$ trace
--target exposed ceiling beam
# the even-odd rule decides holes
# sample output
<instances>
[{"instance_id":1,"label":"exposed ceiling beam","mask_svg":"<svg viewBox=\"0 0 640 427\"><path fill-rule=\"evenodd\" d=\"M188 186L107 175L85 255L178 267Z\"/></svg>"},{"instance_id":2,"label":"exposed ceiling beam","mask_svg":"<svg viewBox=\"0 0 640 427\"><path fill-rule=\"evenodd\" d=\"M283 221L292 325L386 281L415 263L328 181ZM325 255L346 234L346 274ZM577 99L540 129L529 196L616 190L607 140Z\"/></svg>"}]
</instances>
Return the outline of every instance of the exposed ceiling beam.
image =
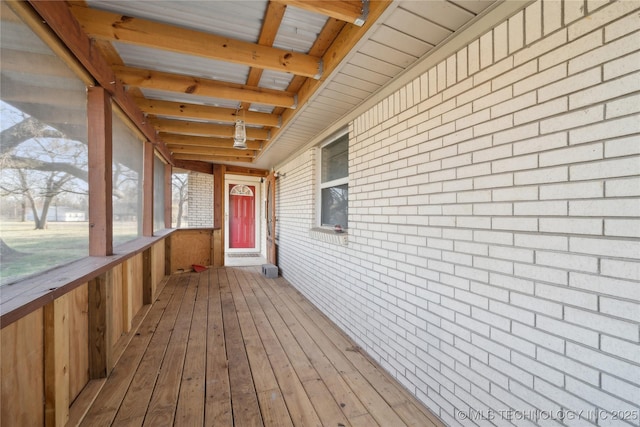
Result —
<instances>
[{"instance_id":1,"label":"exposed ceiling beam","mask_svg":"<svg viewBox=\"0 0 640 427\"><path fill-rule=\"evenodd\" d=\"M165 119L152 119L151 122L159 132L175 133L179 134L205 136L225 137L232 138L234 133L234 126L227 126L208 123L186 121ZM270 134L269 130L246 127L247 140L268 140Z\"/></svg>"},{"instance_id":2,"label":"exposed ceiling beam","mask_svg":"<svg viewBox=\"0 0 640 427\"><path fill-rule=\"evenodd\" d=\"M286 5L272 2L270 1L266 10L258 42L258 44L265 46L272 46L274 42L281 24L286 9ZM246 82L247 85L252 86L258 86L263 73L263 69L252 67L249 72ZM242 103L243 108L248 109L251 104L247 102Z\"/></svg>"},{"instance_id":3,"label":"exposed ceiling beam","mask_svg":"<svg viewBox=\"0 0 640 427\"><path fill-rule=\"evenodd\" d=\"M332 18L329 18L325 24L309 52L310 54L320 56L324 54L343 29L346 23L343 21ZM307 78L299 76L295 76L290 83L287 89L288 92L297 93L307 79ZM280 106L273 111L274 114L282 115L283 110Z\"/></svg>"},{"instance_id":4,"label":"exposed ceiling beam","mask_svg":"<svg viewBox=\"0 0 640 427\"><path fill-rule=\"evenodd\" d=\"M160 133L158 138L170 147L181 146L206 147L223 148L228 148L232 147L234 142L232 138L226 138L206 137L196 136L165 133ZM254 141L248 140L246 143L248 149L253 150L261 150L263 143L260 141Z\"/></svg>"},{"instance_id":5,"label":"exposed ceiling beam","mask_svg":"<svg viewBox=\"0 0 640 427\"><path fill-rule=\"evenodd\" d=\"M282 3L325 15L343 21L354 24L361 27L366 21L368 12L368 0L278 0L270 0L274 2Z\"/></svg>"},{"instance_id":6,"label":"exposed ceiling beam","mask_svg":"<svg viewBox=\"0 0 640 427\"><path fill-rule=\"evenodd\" d=\"M94 9L72 6L72 12L80 23L84 31L90 36L97 39L140 45L147 47L241 64L247 66L278 71L315 78L322 76L322 62L320 58L308 55L228 38L212 34L171 25Z\"/></svg>"},{"instance_id":7,"label":"exposed ceiling beam","mask_svg":"<svg viewBox=\"0 0 640 427\"><path fill-rule=\"evenodd\" d=\"M392 0L377 0L370 2L370 7L368 20L361 28L353 25L345 25L325 53L323 54L324 62L326 66L326 73L322 80L316 80L306 79L297 92L299 105L303 105L308 102L313 94L320 89L325 80L339 65L344 58L382 14L392 2ZM265 148L271 143L282 129L293 119L295 114L291 114L291 110L285 110L282 114L283 123L280 129L273 129L272 138L266 144Z\"/></svg>"},{"instance_id":8,"label":"exposed ceiling beam","mask_svg":"<svg viewBox=\"0 0 640 427\"><path fill-rule=\"evenodd\" d=\"M253 158L241 157L237 156L233 157L221 156L214 156L194 154L174 154L174 158L180 160L198 161L217 162L227 162L250 163L253 161Z\"/></svg>"},{"instance_id":9,"label":"exposed ceiling beam","mask_svg":"<svg viewBox=\"0 0 640 427\"><path fill-rule=\"evenodd\" d=\"M142 111L148 114L188 119L199 119L231 123L234 123L238 117L245 120L247 124L272 127L280 127L280 117L276 115L264 113L248 111L244 111L237 114L237 110L203 105L176 102L142 98L136 98L136 103Z\"/></svg>"},{"instance_id":10,"label":"exposed ceiling beam","mask_svg":"<svg viewBox=\"0 0 640 427\"><path fill-rule=\"evenodd\" d=\"M222 82L214 80L130 67L116 66L114 70L118 78L122 80L125 85L143 88L168 91L230 100L291 108L295 108L297 104L295 95L287 92L236 84Z\"/></svg>"},{"instance_id":11,"label":"exposed ceiling beam","mask_svg":"<svg viewBox=\"0 0 640 427\"><path fill-rule=\"evenodd\" d=\"M174 155L183 154L205 155L210 156L240 157L243 158L255 158L256 152L252 150L243 150L231 148L213 148L195 147L186 146L182 147L170 147L169 149Z\"/></svg>"},{"instance_id":12,"label":"exposed ceiling beam","mask_svg":"<svg viewBox=\"0 0 640 427\"><path fill-rule=\"evenodd\" d=\"M146 123L143 114L134 104L122 85L117 81L113 72L101 54L81 28L79 24L67 7L60 7L60 3L56 2L36 0L31 0L27 3L22 1L9 0L12 9L28 22L32 23L31 28L46 27L46 34L51 30L63 41L66 48L51 48L63 58L69 58L69 66L78 70L80 76L89 73L88 84L94 84L93 78L112 95L112 99L122 108L136 126L161 153L167 161L172 162L170 155L163 144L156 141L156 130ZM69 56L74 56L86 69L79 65ZM34 8L37 13L33 13L28 4ZM52 44L58 45L57 41Z\"/></svg>"}]
</instances>

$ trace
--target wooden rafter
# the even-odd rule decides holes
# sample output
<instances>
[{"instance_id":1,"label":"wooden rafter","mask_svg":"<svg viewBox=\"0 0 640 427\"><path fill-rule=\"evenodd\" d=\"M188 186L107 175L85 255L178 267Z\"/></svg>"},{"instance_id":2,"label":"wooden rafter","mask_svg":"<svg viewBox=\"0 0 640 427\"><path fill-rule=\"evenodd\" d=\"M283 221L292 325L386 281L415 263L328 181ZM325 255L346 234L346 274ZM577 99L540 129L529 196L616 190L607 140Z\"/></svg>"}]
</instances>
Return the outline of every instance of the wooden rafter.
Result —
<instances>
[{"instance_id":1,"label":"wooden rafter","mask_svg":"<svg viewBox=\"0 0 640 427\"><path fill-rule=\"evenodd\" d=\"M278 0L270 0L274 2L282 3L325 15L333 18L360 26L366 22L368 10L368 0Z\"/></svg>"},{"instance_id":2,"label":"wooden rafter","mask_svg":"<svg viewBox=\"0 0 640 427\"><path fill-rule=\"evenodd\" d=\"M332 18L328 19L309 52L312 54L320 56L324 54L342 30L346 24L345 22ZM295 76L290 83L287 89L288 92L297 93L307 79L305 77ZM284 110L281 108L276 108L272 113L280 115Z\"/></svg>"},{"instance_id":3,"label":"wooden rafter","mask_svg":"<svg viewBox=\"0 0 640 427\"><path fill-rule=\"evenodd\" d=\"M261 46L272 46L274 42L286 9L286 5L273 2L269 2L265 15L258 42ZM263 69L253 67L250 69L246 84L249 86L258 86L263 73ZM242 106L246 111L251 104L243 101Z\"/></svg>"},{"instance_id":4,"label":"wooden rafter","mask_svg":"<svg viewBox=\"0 0 640 427\"><path fill-rule=\"evenodd\" d=\"M142 111L148 114L186 119L195 119L234 123L238 115L237 110L203 105L191 104L142 98L136 98L136 102ZM239 115L247 124L272 127L280 127L280 120L279 116L271 114L249 111L245 111Z\"/></svg>"},{"instance_id":5,"label":"wooden rafter","mask_svg":"<svg viewBox=\"0 0 640 427\"><path fill-rule=\"evenodd\" d=\"M228 83L207 79L130 67L116 66L114 70L118 78L122 80L125 85L143 88L168 91L231 100L290 108L294 108L297 104L295 95L290 93L251 86Z\"/></svg>"},{"instance_id":6,"label":"wooden rafter","mask_svg":"<svg viewBox=\"0 0 640 427\"><path fill-rule=\"evenodd\" d=\"M211 136L231 138L233 137L234 130L233 126L218 125L209 123L164 119L152 119L151 122L159 132L175 133L180 134L202 136ZM270 136L270 130L253 128L246 128L247 139L252 140L268 140Z\"/></svg>"},{"instance_id":7,"label":"wooden rafter","mask_svg":"<svg viewBox=\"0 0 640 427\"><path fill-rule=\"evenodd\" d=\"M93 38L139 45L157 49L230 62L258 68L267 69L315 78L322 76L322 63L320 58L257 44L232 39L212 34L133 17L124 16L109 12L74 6L72 11L87 34Z\"/></svg>"},{"instance_id":8,"label":"wooden rafter","mask_svg":"<svg viewBox=\"0 0 640 427\"><path fill-rule=\"evenodd\" d=\"M237 109L215 107L216 99L232 101L244 109L244 117L247 123L247 145L259 156L286 124L290 123L297 112L297 106L306 103L387 7L391 0L272 0L268 2L257 43L249 43L175 25L90 8L84 0L68 0L67 14L76 18L74 24L92 39L89 48L83 43L79 49L83 63L91 72L98 71L99 82L111 93L118 94L115 98L125 111L134 113L133 122L143 127L145 135L151 140L155 138L173 154L192 154L190 147L214 149L230 149L233 144L233 124ZM230 83L212 79L164 72L161 67L153 70L126 66L112 42L124 43L241 64L249 67L246 84ZM303 8L330 17L307 54L289 52L273 47L287 7ZM260 88L262 74L265 69L295 74L286 91ZM275 106L271 114L248 111L252 104ZM185 94L180 101L162 99L162 92ZM44 1L32 0L39 10L51 11ZM86 51L95 51L100 58L97 68ZM160 99L146 99L143 92L146 88L157 92L152 97ZM232 163L234 157L215 155L216 158ZM354 25L368 13L368 17L362 27ZM110 70L116 76L106 85ZM54 16L55 28L60 28L58 16ZM197 97L206 97L215 99L199 101ZM244 154L234 156L242 159L248 155ZM321 65L324 71L319 75L318 70ZM28 94L13 94L22 98ZM104 67L105 63L111 68L107 71ZM154 128L154 136L148 128Z\"/></svg>"},{"instance_id":9,"label":"wooden rafter","mask_svg":"<svg viewBox=\"0 0 640 427\"><path fill-rule=\"evenodd\" d=\"M30 0L29 4L33 7L39 16L34 22L32 28L39 26L47 26L47 32L52 31L64 42L68 49L60 49L59 55L66 58L72 55L85 67L78 72L91 75L91 85L94 79L112 95L112 99L125 111L131 120L138 128L155 146L162 154L166 160L170 160L170 155L163 144L156 141L156 131L145 122L143 114L126 93L123 86L117 80L113 72L102 55L84 32L66 7L60 7L60 3L48 1ZM12 9L24 12L23 18L32 13L25 10L30 9L23 1L9 0ZM83 68L70 59L73 68Z\"/></svg>"},{"instance_id":10,"label":"wooden rafter","mask_svg":"<svg viewBox=\"0 0 640 427\"><path fill-rule=\"evenodd\" d=\"M233 138L202 137L200 136L185 135L166 133L160 133L159 137L169 148L174 147L182 147L186 146L218 148L231 148L233 145ZM253 150L261 150L263 143L262 141L254 141L248 140L246 143L248 149Z\"/></svg>"},{"instance_id":11,"label":"wooden rafter","mask_svg":"<svg viewBox=\"0 0 640 427\"><path fill-rule=\"evenodd\" d=\"M369 18L365 24L361 27L350 25L344 26L334 41L323 55L324 62L326 67L326 72L325 76L329 76L336 68L347 54L356 44L364 34L382 14L391 3L391 0L378 0L370 2ZM298 98L298 102L302 105L307 102L323 83L325 79L315 80L306 79L297 92ZM271 142L284 126L293 119L294 114L290 114L290 111L284 111L282 114L283 123L281 129L273 129ZM268 146L269 140L266 145Z\"/></svg>"},{"instance_id":12,"label":"wooden rafter","mask_svg":"<svg viewBox=\"0 0 640 427\"><path fill-rule=\"evenodd\" d=\"M170 148L174 155L181 154L207 155L216 156L235 157L250 158L254 158L257 153L253 150L240 150L232 148L210 148L183 146L185 147L174 147Z\"/></svg>"},{"instance_id":13,"label":"wooden rafter","mask_svg":"<svg viewBox=\"0 0 640 427\"><path fill-rule=\"evenodd\" d=\"M174 154L174 158L178 160L200 161L217 162L230 162L249 163L253 162L254 159L250 157L241 157L236 154L240 151L238 150L235 151L236 155L234 156L217 156L194 154Z\"/></svg>"}]
</instances>

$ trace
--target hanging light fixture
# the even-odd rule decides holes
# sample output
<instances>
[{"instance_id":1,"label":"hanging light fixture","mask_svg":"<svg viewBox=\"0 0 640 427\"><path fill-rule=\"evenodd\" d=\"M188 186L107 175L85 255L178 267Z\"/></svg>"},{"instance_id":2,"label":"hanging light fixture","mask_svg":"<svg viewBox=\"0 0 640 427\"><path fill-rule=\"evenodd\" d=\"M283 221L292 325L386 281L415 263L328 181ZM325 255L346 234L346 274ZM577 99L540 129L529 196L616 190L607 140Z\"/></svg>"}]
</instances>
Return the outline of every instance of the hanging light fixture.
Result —
<instances>
[{"instance_id":1,"label":"hanging light fixture","mask_svg":"<svg viewBox=\"0 0 640 427\"><path fill-rule=\"evenodd\" d=\"M242 112L242 119L240 116L240 111L242 108L240 107L236 112L235 128L234 133L234 141L233 148L240 149L247 149L246 140L246 129L244 117L244 109Z\"/></svg>"}]
</instances>

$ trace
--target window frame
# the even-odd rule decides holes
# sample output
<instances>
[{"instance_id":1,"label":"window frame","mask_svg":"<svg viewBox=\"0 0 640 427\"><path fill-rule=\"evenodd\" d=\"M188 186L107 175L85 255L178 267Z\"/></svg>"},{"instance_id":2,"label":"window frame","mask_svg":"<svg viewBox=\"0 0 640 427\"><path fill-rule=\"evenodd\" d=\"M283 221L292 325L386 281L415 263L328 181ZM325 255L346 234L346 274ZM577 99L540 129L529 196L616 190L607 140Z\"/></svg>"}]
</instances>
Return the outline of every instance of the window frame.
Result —
<instances>
[{"instance_id":1,"label":"window frame","mask_svg":"<svg viewBox=\"0 0 640 427\"><path fill-rule=\"evenodd\" d=\"M316 182L319 190L316 193L316 215L315 226L327 230L334 230L334 225L322 224L322 190L339 186L349 184L349 160L347 160L347 176L322 183L322 152L324 148L336 142L345 136L347 136L347 154L349 147L349 132L348 128L344 128L317 146L317 155ZM343 230L345 233L348 229L348 208L346 225Z\"/></svg>"}]
</instances>

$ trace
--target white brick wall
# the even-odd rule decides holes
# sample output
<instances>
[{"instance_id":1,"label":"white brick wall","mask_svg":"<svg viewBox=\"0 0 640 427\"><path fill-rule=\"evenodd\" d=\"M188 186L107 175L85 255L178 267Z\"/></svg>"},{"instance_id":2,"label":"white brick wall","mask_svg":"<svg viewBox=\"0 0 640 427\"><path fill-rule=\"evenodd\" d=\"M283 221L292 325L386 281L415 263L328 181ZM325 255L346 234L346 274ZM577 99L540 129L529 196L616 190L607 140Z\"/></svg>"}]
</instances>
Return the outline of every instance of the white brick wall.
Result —
<instances>
[{"instance_id":1,"label":"white brick wall","mask_svg":"<svg viewBox=\"0 0 640 427\"><path fill-rule=\"evenodd\" d=\"M316 225L316 150L307 151L278 168L287 174L278 181L278 216L279 260L283 275L357 341L374 358L448 424L453 425L594 425L640 425L640 5L635 1L540 0L501 23L350 123L349 242L346 247L311 239L308 230ZM493 420L464 419L475 411Z\"/></svg>"},{"instance_id":2,"label":"white brick wall","mask_svg":"<svg viewBox=\"0 0 640 427\"><path fill-rule=\"evenodd\" d=\"M209 228L213 227L213 175L191 172L188 178L188 205L187 219L188 227L200 227Z\"/></svg>"}]
</instances>

